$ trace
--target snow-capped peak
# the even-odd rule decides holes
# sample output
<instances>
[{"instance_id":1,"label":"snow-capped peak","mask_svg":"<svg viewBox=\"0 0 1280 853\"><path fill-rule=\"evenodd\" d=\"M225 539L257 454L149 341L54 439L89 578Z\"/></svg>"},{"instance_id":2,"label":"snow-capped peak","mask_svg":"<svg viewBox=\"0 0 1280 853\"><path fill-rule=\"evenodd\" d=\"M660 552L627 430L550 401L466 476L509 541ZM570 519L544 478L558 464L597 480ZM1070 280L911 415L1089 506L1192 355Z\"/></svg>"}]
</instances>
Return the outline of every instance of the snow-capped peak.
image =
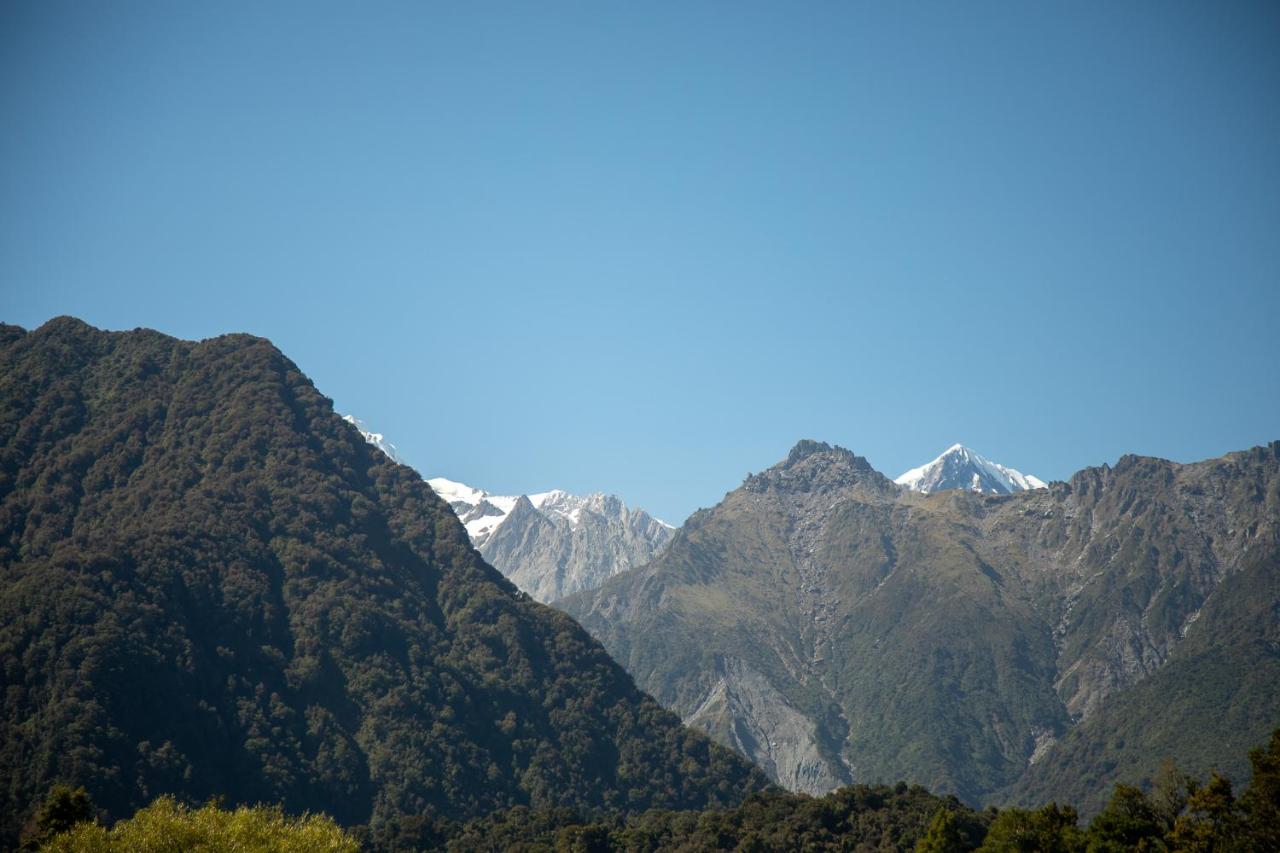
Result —
<instances>
[{"instance_id":1,"label":"snow-capped peak","mask_svg":"<svg viewBox=\"0 0 1280 853\"><path fill-rule=\"evenodd\" d=\"M344 415L343 419L357 428L365 440L379 449L395 462L403 464L403 460L399 457L397 448L385 438L383 434L370 431L366 426L364 422L352 415Z\"/></svg>"},{"instance_id":2,"label":"snow-capped peak","mask_svg":"<svg viewBox=\"0 0 1280 853\"><path fill-rule=\"evenodd\" d=\"M894 481L912 490L927 493L949 489L965 489L978 492L1002 494L1046 487L1045 483L1038 478L989 460L961 444L954 444L931 462L903 473Z\"/></svg>"},{"instance_id":3,"label":"snow-capped peak","mask_svg":"<svg viewBox=\"0 0 1280 853\"><path fill-rule=\"evenodd\" d=\"M500 496L442 477L435 477L426 481L437 494L450 505L467 530L469 536L477 547L505 520L517 503L519 496Z\"/></svg>"},{"instance_id":4,"label":"snow-capped peak","mask_svg":"<svg viewBox=\"0 0 1280 853\"><path fill-rule=\"evenodd\" d=\"M488 495L488 493L461 483L441 477L437 477L426 480L436 494L448 503L462 502L471 505L477 504Z\"/></svg>"},{"instance_id":5,"label":"snow-capped peak","mask_svg":"<svg viewBox=\"0 0 1280 853\"><path fill-rule=\"evenodd\" d=\"M579 524L582 511L590 499L571 494L562 490L553 490L548 492L529 495L529 499L533 506L545 513L552 513L567 520L573 525Z\"/></svg>"},{"instance_id":6,"label":"snow-capped peak","mask_svg":"<svg viewBox=\"0 0 1280 853\"><path fill-rule=\"evenodd\" d=\"M516 506L521 495L496 495L444 477L434 477L426 480L436 494L449 504L463 523L474 545L478 548L506 519ZM589 510L598 514L615 517L627 510L618 498L602 493L580 496L557 489L525 495L533 507L548 518L566 520L573 528L580 524L583 510ZM355 426L367 442L377 447L394 461L401 462L396 447L387 440L383 434L370 431L364 422L352 415L344 415L343 419ZM658 519L653 519L662 527L673 530L672 526Z\"/></svg>"}]
</instances>

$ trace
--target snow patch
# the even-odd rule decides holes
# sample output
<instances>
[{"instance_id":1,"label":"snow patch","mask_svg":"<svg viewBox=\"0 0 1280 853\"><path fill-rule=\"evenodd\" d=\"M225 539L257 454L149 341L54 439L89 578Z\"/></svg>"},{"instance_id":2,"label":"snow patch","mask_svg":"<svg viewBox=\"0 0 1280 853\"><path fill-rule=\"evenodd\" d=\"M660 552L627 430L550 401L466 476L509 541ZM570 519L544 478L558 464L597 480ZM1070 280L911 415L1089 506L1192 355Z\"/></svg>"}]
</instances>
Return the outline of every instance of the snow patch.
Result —
<instances>
[{"instance_id":1,"label":"snow patch","mask_svg":"<svg viewBox=\"0 0 1280 853\"><path fill-rule=\"evenodd\" d=\"M403 460L399 457L397 448L385 438L383 434L369 430L364 422L351 415L343 415L343 419L357 428L366 442L375 446L391 459L398 463L403 464Z\"/></svg>"}]
</instances>

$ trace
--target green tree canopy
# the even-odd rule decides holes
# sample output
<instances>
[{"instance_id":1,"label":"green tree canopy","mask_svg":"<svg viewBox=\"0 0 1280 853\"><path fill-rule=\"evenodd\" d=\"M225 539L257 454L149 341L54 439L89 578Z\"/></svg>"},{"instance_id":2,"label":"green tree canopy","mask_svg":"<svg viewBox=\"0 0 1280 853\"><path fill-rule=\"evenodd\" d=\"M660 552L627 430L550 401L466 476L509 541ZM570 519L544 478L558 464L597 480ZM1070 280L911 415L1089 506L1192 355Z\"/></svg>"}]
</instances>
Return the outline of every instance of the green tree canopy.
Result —
<instances>
[{"instance_id":1,"label":"green tree canopy","mask_svg":"<svg viewBox=\"0 0 1280 853\"><path fill-rule=\"evenodd\" d=\"M988 853L1074 853L1084 849L1084 839L1077 825L1078 817L1076 810L1070 806L1060 807L1054 802L1039 809L1031 810L1013 808L1001 812L992 823L985 840L979 850Z\"/></svg>"},{"instance_id":2,"label":"green tree canopy","mask_svg":"<svg viewBox=\"0 0 1280 853\"><path fill-rule=\"evenodd\" d=\"M287 816L277 807L242 807L226 811L212 804L196 809L184 806L169 797L162 797L109 830L95 823L82 823L55 837L40 849L49 853L174 853L197 850L207 853L340 853L359 853L359 844L330 818L321 815Z\"/></svg>"}]
</instances>

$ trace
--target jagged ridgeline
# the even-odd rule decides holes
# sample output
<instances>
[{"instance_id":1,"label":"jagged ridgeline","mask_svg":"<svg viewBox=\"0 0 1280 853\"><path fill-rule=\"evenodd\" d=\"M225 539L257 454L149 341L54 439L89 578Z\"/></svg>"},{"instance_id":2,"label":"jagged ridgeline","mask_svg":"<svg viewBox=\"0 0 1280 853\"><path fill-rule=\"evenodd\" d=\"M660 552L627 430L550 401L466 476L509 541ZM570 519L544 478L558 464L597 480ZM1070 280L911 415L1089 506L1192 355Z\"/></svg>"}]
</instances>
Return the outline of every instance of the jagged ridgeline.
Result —
<instances>
[{"instance_id":1,"label":"jagged ridgeline","mask_svg":"<svg viewBox=\"0 0 1280 853\"><path fill-rule=\"evenodd\" d=\"M569 618L522 596L471 548L462 525L417 475L368 445L292 363L265 340L237 334L191 344L148 331L106 333L62 317L33 332L0 325L0 702L0 846L12 841L32 806L55 781L83 786L112 817L126 816L165 792L187 799L282 803L288 811L320 810L349 825L423 813L465 818L520 804L616 810L725 806L768 784L756 769L660 708Z\"/></svg>"},{"instance_id":2,"label":"jagged ridgeline","mask_svg":"<svg viewBox=\"0 0 1280 853\"><path fill-rule=\"evenodd\" d=\"M1242 780L1247 750L1280 722L1280 442L1189 465L1132 455L1049 486L1003 496L948 490L926 496L895 485L848 450L805 440L782 462L751 478L712 509L695 513L657 560L562 602L633 674L640 685L689 721L749 756L789 788L819 793L849 782L906 780L977 803L1071 801L1088 814L1098 810L1116 781L1139 783L1171 755L1195 774L1218 768Z\"/></svg>"}]
</instances>

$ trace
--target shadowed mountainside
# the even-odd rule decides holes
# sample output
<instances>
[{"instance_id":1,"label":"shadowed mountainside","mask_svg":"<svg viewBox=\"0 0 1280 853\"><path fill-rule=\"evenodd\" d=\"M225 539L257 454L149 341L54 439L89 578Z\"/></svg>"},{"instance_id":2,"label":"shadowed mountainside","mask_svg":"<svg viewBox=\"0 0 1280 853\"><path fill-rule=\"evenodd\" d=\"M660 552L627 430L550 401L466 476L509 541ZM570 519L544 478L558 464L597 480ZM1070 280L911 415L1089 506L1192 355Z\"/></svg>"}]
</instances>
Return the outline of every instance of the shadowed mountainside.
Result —
<instances>
[{"instance_id":1,"label":"shadowed mountainside","mask_svg":"<svg viewBox=\"0 0 1280 853\"><path fill-rule=\"evenodd\" d=\"M11 841L36 800L56 781L84 786L110 816L126 815L162 793L325 811L347 824L384 822L400 814L469 817L517 805L621 810L729 805L767 784L758 771L656 705L571 619L520 594L473 550L460 523L417 474L369 446L293 364L265 340L237 334L191 344L145 330L109 334L61 317L32 332L0 325L0 662L3 666L0 725L0 839Z\"/></svg>"}]
</instances>

